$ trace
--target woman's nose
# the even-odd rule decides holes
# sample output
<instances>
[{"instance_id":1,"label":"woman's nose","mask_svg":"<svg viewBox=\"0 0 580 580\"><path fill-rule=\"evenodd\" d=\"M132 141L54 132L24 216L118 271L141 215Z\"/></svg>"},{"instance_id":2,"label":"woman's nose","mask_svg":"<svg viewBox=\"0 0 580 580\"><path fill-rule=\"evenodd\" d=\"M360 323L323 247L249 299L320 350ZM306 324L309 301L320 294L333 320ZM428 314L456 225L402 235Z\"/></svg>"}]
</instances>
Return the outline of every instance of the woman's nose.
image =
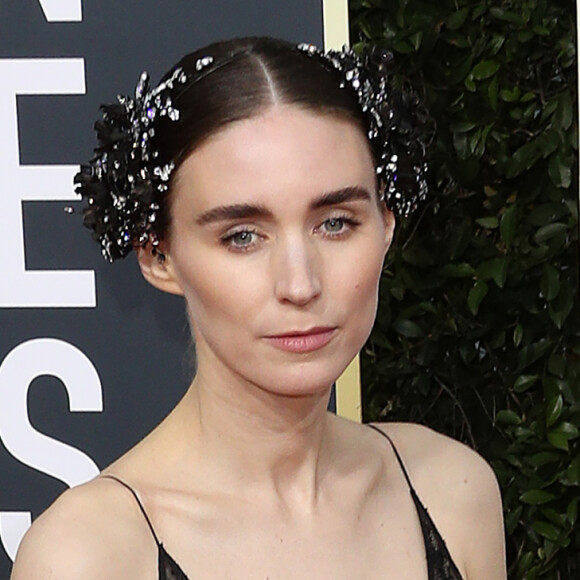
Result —
<instances>
[{"instance_id":1,"label":"woman's nose","mask_svg":"<svg viewBox=\"0 0 580 580\"><path fill-rule=\"evenodd\" d=\"M308 240L294 239L285 242L277 249L275 259L276 263L274 268L275 276L275 296L281 302L291 303L300 306L304 306L319 296L321 292L321 288L319 256Z\"/></svg>"}]
</instances>

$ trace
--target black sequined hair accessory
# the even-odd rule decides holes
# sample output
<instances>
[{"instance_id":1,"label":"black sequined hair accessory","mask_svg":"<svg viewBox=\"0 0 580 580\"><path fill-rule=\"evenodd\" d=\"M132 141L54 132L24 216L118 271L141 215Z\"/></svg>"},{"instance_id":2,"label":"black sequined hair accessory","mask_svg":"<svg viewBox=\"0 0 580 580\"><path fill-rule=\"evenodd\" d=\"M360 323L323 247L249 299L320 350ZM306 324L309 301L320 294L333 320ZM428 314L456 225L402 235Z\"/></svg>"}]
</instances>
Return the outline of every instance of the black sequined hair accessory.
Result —
<instances>
[{"instance_id":1,"label":"black sequined hair accessory","mask_svg":"<svg viewBox=\"0 0 580 580\"><path fill-rule=\"evenodd\" d=\"M345 45L341 51L331 50L325 53L312 44L301 44L297 47L339 73L341 77L340 86L353 88L368 124L368 137L375 155L375 167L381 188L381 194L390 210L400 217L408 217L426 197L428 191L427 178L426 148L433 133L430 117L412 91L395 91L390 82L390 68L394 59L393 54L381 48L365 46L360 55Z\"/></svg>"},{"instance_id":2,"label":"black sequined hair accessory","mask_svg":"<svg viewBox=\"0 0 580 580\"><path fill-rule=\"evenodd\" d=\"M187 73L178 67L157 86L151 89L147 72L141 75L134 97L118 96L115 104L102 106L102 120L95 124L98 141L94 156L75 176L76 191L88 204L84 211L84 225L93 230L93 237L100 243L103 256L110 262L126 256L136 246L150 245L154 254L163 259L163 255L158 250L159 241L156 230L160 207L167 192L175 165L173 161L162 162L158 151L154 149L155 124L161 117L177 123L180 117L179 110L173 106L175 95L225 63L208 56L197 59L194 72ZM323 66L338 75L339 88L354 90L367 124L369 141L374 153L376 171L382 196L388 206L396 215L405 217L414 211L427 194L425 151L432 129L429 116L412 92L394 90L390 82L390 66L393 59L392 54L384 50L365 47L360 55L346 46L341 50L324 52L309 44L301 44L296 48L308 57L318 59Z\"/></svg>"},{"instance_id":3,"label":"black sequined hair accessory","mask_svg":"<svg viewBox=\"0 0 580 580\"><path fill-rule=\"evenodd\" d=\"M75 175L76 191L89 203L84 212L84 225L93 231L93 237L100 243L103 256L110 262L126 256L135 245L143 246L150 242L154 254L164 257L157 250L159 240L155 232L155 225L160 207L160 202L167 190L174 163L159 163L159 153L150 145L155 133L154 123L158 118L164 117L174 122L179 121L179 110L172 105L171 93L176 87L187 83L188 77L181 68L176 68L170 76L156 87L151 90L148 73L142 73L133 97L119 95L115 104L101 106L102 120L95 124L98 142L93 158ZM210 56L198 59L195 70L200 71L212 63L214 59Z\"/></svg>"}]
</instances>

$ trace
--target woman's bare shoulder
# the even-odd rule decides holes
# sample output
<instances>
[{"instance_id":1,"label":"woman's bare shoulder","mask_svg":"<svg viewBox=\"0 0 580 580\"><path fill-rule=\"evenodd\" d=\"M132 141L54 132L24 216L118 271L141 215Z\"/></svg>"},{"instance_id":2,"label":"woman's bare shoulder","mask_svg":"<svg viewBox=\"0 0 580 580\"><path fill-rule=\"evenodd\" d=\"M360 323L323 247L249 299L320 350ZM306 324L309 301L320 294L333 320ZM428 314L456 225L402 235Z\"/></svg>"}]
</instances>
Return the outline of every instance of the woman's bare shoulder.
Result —
<instances>
[{"instance_id":1,"label":"woman's bare shoulder","mask_svg":"<svg viewBox=\"0 0 580 580\"><path fill-rule=\"evenodd\" d=\"M409 423L378 423L377 427L384 431L393 441L403 461L413 486L447 543L454 558L462 561L462 569L467 570L469 579L501 579L505 577L504 533L501 496L496 476L489 464L475 451L464 444L421 425Z\"/></svg>"},{"instance_id":2,"label":"woman's bare shoulder","mask_svg":"<svg viewBox=\"0 0 580 580\"><path fill-rule=\"evenodd\" d=\"M375 425L386 433L394 443L402 459L413 485L420 496L426 500L431 498L435 504L439 499L448 500L452 497L456 507L460 501L468 508L478 509L482 500L499 501L499 493L496 477L490 466L477 452L465 445L447 436L421 425L410 423L380 423Z\"/></svg>"},{"instance_id":3,"label":"woman's bare shoulder","mask_svg":"<svg viewBox=\"0 0 580 580\"><path fill-rule=\"evenodd\" d=\"M454 439L433 430L425 426L413 423L376 423L375 426L382 430L391 438L401 455L408 470L421 477L423 472L432 476L434 467L448 483L454 478L461 480L461 476L465 476L471 473L480 477L484 476L483 484L495 483L495 477L491 468L488 464L476 451ZM437 466L443 468L438 471Z\"/></svg>"},{"instance_id":4,"label":"woman's bare shoulder","mask_svg":"<svg viewBox=\"0 0 580 580\"><path fill-rule=\"evenodd\" d=\"M85 580L130 577L148 578L147 570L155 571L155 552L150 533L130 492L111 479L98 478L88 483L71 489L63 493L46 512L36 519L22 540L13 569L11 580L21 580L33 578L42 578L48 580L65 580L81 578Z\"/></svg>"}]
</instances>

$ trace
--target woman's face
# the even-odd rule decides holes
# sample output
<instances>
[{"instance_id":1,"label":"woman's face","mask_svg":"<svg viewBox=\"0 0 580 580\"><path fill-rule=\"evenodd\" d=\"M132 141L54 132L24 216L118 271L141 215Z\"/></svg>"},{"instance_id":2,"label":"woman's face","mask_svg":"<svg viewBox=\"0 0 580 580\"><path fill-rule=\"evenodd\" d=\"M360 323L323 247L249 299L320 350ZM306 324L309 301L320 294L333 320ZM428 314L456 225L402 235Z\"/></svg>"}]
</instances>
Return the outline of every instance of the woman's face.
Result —
<instances>
[{"instance_id":1,"label":"woman's face","mask_svg":"<svg viewBox=\"0 0 580 580\"><path fill-rule=\"evenodd\" d=\"M199 373L228 381L236 380L281 394L291 395L310 394L328 388L362 347L371 329L375 315L378 283L383 259L391 239L394 222L391 214L381 208L376 196L373 164L365 137L353 123L332 116L318 114L292 106L276 106L253 118L231 124L204 142L179 167L173 189L170 231L162 248L168 259L161 265L151 260L144 268L145 275L157 288L184 295L188 305L196 344Z\"/></svg>"}]
</instances>

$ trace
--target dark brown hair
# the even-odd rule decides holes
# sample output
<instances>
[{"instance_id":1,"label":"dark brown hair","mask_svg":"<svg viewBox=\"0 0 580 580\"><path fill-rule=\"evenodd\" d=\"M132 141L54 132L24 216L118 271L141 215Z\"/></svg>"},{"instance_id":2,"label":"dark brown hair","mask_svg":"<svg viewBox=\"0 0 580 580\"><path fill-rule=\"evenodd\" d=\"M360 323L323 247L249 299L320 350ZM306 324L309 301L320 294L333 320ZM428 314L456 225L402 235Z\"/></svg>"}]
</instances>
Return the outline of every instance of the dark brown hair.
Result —
<instances>
[{"instance_id":1,"label":"dark brown hair","mask_svg":"<svg viewBox=\"0 0 580 580\"><path fill-rule=\"evenodd\" d=\"M354 91L340 88L340 73L326 67L317 59L310 58L294 46L281 40L249 37L218 42L185 56L163 79L169 78L176 68L182 68L188 77L187 84L177 86L171 101L181 116L176 123L162 117L157 124L152 145L159 153L158 161L162 164L173 162L176 167L172 175L176 174L180 165L190 153L206 139L231 123L256 116L272 105L281 104L292 105L316 112L333 115L351 120L365 132L365 120ZM164 199L160 204L155 231L161 239L165 233L169 224L169 204ZM205 56L211 56L214 62L200 72L196 72L196 63Z\"/></svg>"},{"instance_id":2,"label":"dark brown hair","mask_svg":"<svg viewBox=\"0 0 580 580\"><path fill-rule=\"evenodd\" d=\"M96 123L97 143L94 156L75 176L76 190L87 202L84 212L84 224L100 244L104 256L109 262L125 256L136 246L151 245L154 254L169 225L172 180L179 172L179 166L196 147L229 124L255 117L274 105L290 105L324 115L332 115L349 121L365 135L387 206L398 215L408 216L427 195L425 152L433 131L429 116L412 91L396 91L389 82L391 54L377 47L365 47L360 55L348 49L323 53L310 46L300 47L273 38L249 37L215 43L186 56L170 70L156 87L150 88L148 74L141 75L134 97L120 96L115 103L102 106L102 119Z\"/></svg>"}]
</instances>

